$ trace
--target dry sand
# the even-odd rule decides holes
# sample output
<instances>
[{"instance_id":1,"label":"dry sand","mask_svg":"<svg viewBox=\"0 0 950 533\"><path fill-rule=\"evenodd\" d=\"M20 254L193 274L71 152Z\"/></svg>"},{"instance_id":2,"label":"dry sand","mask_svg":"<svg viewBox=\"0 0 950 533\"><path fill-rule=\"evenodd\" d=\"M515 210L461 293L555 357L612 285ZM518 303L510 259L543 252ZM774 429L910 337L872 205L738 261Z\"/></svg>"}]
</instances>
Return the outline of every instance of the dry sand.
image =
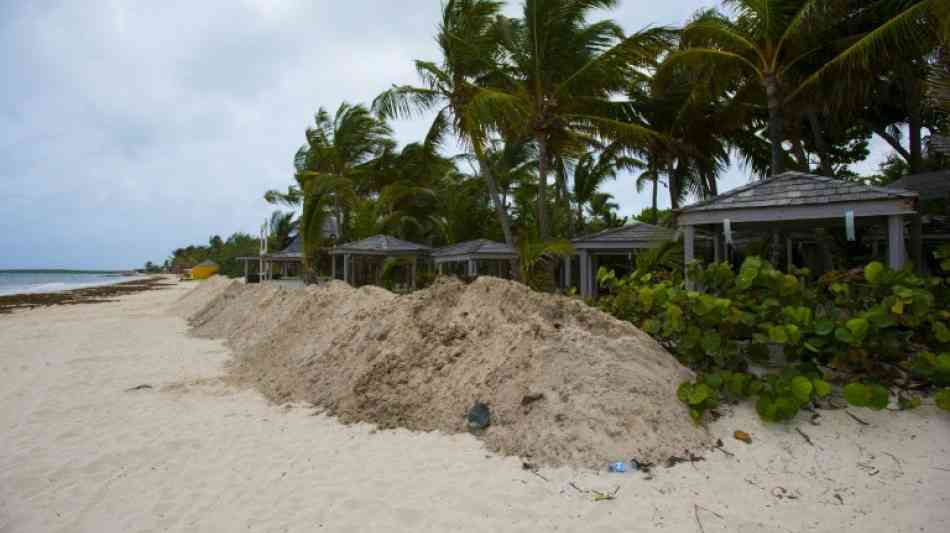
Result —
<instances>
[{"instance_id":1,"label":"dry sand","mask_svg":"<svg viewBox=\"0 0 950 533\"><path fill-rule=\"evenodd\" d=\"M491 426L477 434L494 451L524 457L534 464L598 467L619 459L658 463L702 449L712 443L707 432L691 423L685 406L674 396L678 385L693 376L649 336L633 326L569 298L531 291L524 285L492 277L482 277L469 284L447 278L428 288L401 297L374 286L354 289L342 282L295 291L267 285L215 282L203 285L177 305L180 314L191 317L198 336L225 338L236 353L235 377L257 387L275 402L307 401L348 422L370 422L382 427L454 433L468 430L464 416L477 401L491 408Z\"/></svg>"},{"instance_id":2,"label":"dry sand","mask_svg":"<svg viewBox=\"0 0 950 533\"><path fill-rule=\"evenodd\" d=\"M172 288L122 297L119 302L38 309L0 317L0 532L251 531L624 531L749 532L794 531L943 532L950 528L950 417L928 406L910 413L852 411L871 425L861 426L841 411L823 412L816 427L801 417L790 425L764 425L744 406L711 425L710 431L733 456L715 450L704 452L705 461L656 469L651 480L642 473L615 474L563 467L524 471L518 458L497 456L471 435L378 430L367 424L344 425L303 405L276 406L251 389L232 387L221 379L231 354L222 341L190 338L185 321L170 310L190 284ZM752 445L737 442L730 436L738 428L752 433ZM591 490L616 493L615 500L595 502ZM809 435L815 446L809 446L795 428ZM126 391L144 383L154 388Z\"/></svg>"}]
</instances>

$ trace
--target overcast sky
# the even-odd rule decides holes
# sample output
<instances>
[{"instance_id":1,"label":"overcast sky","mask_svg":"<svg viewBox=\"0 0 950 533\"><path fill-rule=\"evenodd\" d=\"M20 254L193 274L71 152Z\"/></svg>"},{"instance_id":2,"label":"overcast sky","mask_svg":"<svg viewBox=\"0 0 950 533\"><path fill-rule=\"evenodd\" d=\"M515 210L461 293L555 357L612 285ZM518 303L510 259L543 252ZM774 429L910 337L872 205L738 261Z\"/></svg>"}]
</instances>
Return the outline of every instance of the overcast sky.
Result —
<instances>
[{"instance_id":1,"label":"overcast sky","mask_svg":"<svg viewBox=\"0 0 950 533\"><path fill-rule=\"evenodd\" d=\"M318 106L335 109L341 101L368 102L392 83L414 83L413 59L437 59L434 37L440 10L439 0L193 0L187 1L81 0L58 2L35 0L0 2L0 167L0 268L128 268L165 259L178 245L206 243L209 235L253 232L273 209L261 199L265 189L286 187L292 181L292 159ZM626 0L612 15L628 32L651 25L680 24L697 9L715 3L711 0ZM630 178L609 185L626 216L649 204L649 193L637 194ZM399 142L419 140L427 128L426 120L394 122ZM745 170L733 167L723 179L721 191L748 181ZM521 2L511 2L510 14L515 14Z\"/></svg>"}]
</instances>

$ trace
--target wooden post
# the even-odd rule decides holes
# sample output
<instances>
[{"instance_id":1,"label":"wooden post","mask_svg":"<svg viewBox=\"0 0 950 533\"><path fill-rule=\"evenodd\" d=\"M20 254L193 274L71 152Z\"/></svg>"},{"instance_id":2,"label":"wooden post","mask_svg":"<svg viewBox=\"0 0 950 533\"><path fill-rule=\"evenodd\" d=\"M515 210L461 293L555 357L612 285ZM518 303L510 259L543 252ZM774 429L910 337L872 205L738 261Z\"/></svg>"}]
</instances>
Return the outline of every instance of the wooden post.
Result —
<instances>
[{"instance_id":1,"label":"wooden post","mask_svg":"<svg viewBox=\"0 0 950 533\"><path fill-rule=\"evenodd\" d=\"M903 215L892 215L888 217L888 264L891 269L895 270L899 270L903 268L906 260L906 255L904 235L904 230Z\"/></svg>"},{"instance_id":2,"label":"wooden post","mask_svg":"<svg viewBox=\"0 0 950 533\"><path fill-rule=\"evenodd\" d=\"M468 275L473 277L478 275L478 273L477 262L473 259L469 259L468 262Z\"/></svg>"},{"instance_id":3,"label":"wooden post","mask_svg":"<svg viewBox=\"0 0 950 533\"><path fill-rule=\"evenodd\" d=\"M688 271L689 265L694 259L695 226L688 225L684 227L683 237L684 235L684 277L686 280L686 286L691 289L694 288L694 284L687 278L686 272Z\"/></svg>"},{"instance_id":4,"label":"wooden post","mask_svg":"<svg viewBox=\"0 0 950 533\"><path fill-rule=\"evenodd\" d=\"M713 233L713 242L714 262L718 263L722 261L721 244L721 231L717 225Z\"/></svg>"},{"instance_id":5,"label":"wooden post","mask_svg":"<svg viewBox=\"0 0 950 533\"><path fill-rule=\"evenodd\" d=\"M591 262L591 286L590 293L592 298L596 299L599 295L599 285L597 281L597 273L599 269L599 263L598 256L592 253L590 258Z\"/></svg>"},{"instance_id":6,"label":"wooden post","mask_svg":"<svg viewBox=\"0 0 950 533\"><path fill-rule=\"evenodd\" d=\"M590 275L590 260L588 251L586 250L579 251L580 267L580 277L579 288L582 297L586 298L590 296L590 285L589 281Z\"/></svg>"},{"instance_id":7,"label":"wooden post","mask_svg":"<svg viewBox=\"0 0 950 533\"><path fill-rule=\"evenodd\" d=\"M569 290L572 286L572 256L565 257L564 264L565 279L564 288L565 290Z\"/></svg>"},{"instance_id":8,"label":"wooden post","mask_svg":"<svg viewBox=\"0 0 950 533\"><path fill-rule=\"evenodd\" d=\"M413 255L412 259L411 268L411 288L414 289L416 288L416 280L417 266L418 256Z\"/></svg>"},{"instance_id":9,"label":"wooden post","mask_svg":"<svg viewBox=\"0 0 950 533\"><path fill-rule=\"evenodd\" d=\"M249 261L245 260L244 261L244 277L246 281L248 277L249 264Z\"/></svg>"},{"instance_id":10,"label":"wooden post","mask_svg":"<svg viewBox=\"0 0 950 533\"><path fill-rule=\"evenodd\" d=\"M926 272L926 267L924 259L922 241L922 217L920 213L916 213L911 217L910 238L911 256L917 272L922 274Z\"/></svg>"},{"instance_id":11,"label":"wooden post","mask_svg":"<svg viewBox=\"0 0 950 533\"><path fill-rule=\"evenodd\" d=\"M351 256L350 254L344 254L343 259L343 281L349 283L350 283Z\"/></svg>"},{"instance_id":12,"label":"wooden post","mask_svg":"<svg viewBox=\"0 0 950 533\"><path fill-rule=\"evenodd\" d=\"M335 280L336 278L336 255L332 254L330 254L331 262L331 279Z\"/></svg>"},{"instance_id":13,"label":"wooden post","mask_svg":"<svg viewBox=\"0 0 950 533\"><path fill-rule=\"evenodd\" d=\"M794 268L793 253L793 243L791 235L786 235L786 249L787 269L786 273L791 273Z\"/></svg>"}]
</instances>

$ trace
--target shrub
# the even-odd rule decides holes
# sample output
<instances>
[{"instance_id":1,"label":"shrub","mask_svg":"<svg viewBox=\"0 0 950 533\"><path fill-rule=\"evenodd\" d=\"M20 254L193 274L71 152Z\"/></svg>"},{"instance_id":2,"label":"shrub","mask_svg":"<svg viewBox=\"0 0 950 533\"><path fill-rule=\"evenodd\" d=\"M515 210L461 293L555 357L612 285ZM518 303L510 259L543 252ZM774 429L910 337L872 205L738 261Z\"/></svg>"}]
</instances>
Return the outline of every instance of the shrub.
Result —
<instances>
[{"instance_id":1,"label":"shrub","mask_svg":"<svg viewBox=\"0 0 950 533\"><path fill-rule=\"evenodd\" d=\"M862 270L830 273L811 283L807 269L784 274L759 257L750 257L736 273L727 263L689 265L689 277L701 290L689 290L676 279L662 280L652 273L636 272L621 279L601 268L597 280L612 292L598 302L605 311L635 324L655 338L684 363L700 373L699 379L680 388L680 398L690 406L691 415L697 420L723 398L755 398L758 413L766 420L788 420L802 407L831 393L828 375L841 382L852 381L843 388L844 398L853 405L875 408L887 407L891 387L897 388L900 407L909 409L920 402L904 392L907 388L950 385L950 312L945 278L925 278L906 270L894 271L875 261ZM749 367L777 361L781 371L760 377L748 373ZM950 392L942 391L935 398L940 407L950 404ZM945 262L950 268L950 249Z\"/></svg>"}]
</instances>

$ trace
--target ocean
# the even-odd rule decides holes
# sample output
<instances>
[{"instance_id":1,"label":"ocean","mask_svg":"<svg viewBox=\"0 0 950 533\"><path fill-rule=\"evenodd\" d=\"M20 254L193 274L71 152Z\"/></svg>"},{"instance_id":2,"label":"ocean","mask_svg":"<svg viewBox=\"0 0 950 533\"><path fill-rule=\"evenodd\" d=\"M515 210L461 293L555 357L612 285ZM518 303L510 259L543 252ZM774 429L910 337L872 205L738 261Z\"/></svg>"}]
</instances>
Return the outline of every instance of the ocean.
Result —
<instances>
[{"instance_id":1,"label":"ocean","mask_svg":"<svg viewBox=\"0 0 950 533\"><path fill-rule=\"evenodd\" d=\"M56 292L80 288L114 284L135 279L118 272L57 270L0 270L0 296L14 294Z\"/></svg>"}]
</instances>

